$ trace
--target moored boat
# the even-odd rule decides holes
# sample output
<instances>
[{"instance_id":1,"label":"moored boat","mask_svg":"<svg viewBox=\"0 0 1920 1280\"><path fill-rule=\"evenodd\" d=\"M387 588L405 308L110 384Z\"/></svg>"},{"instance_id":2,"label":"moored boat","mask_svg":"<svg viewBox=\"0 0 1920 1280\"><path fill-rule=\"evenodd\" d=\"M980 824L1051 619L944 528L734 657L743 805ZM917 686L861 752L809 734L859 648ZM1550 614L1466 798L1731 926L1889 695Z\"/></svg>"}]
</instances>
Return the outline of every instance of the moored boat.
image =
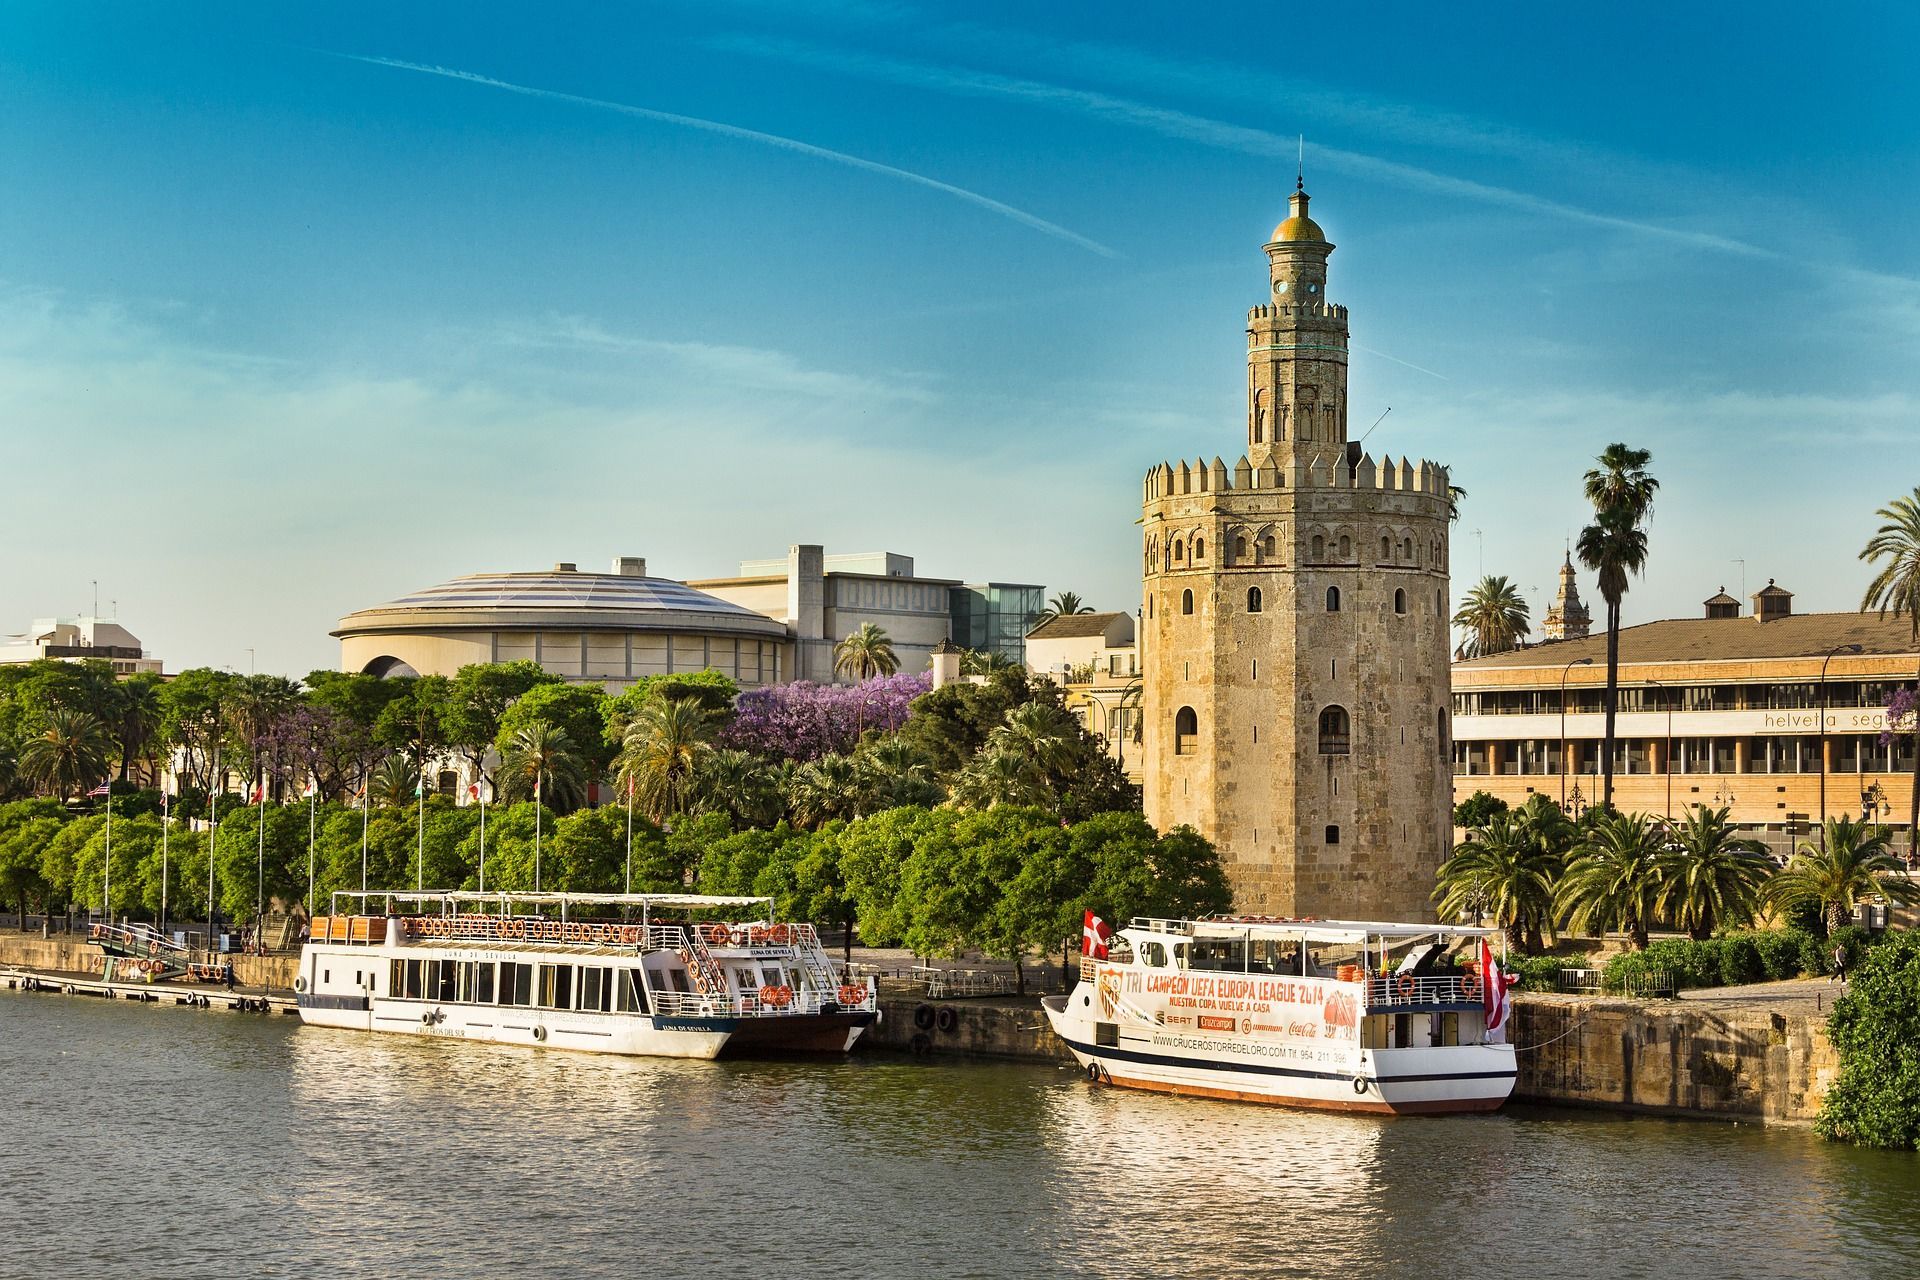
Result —
<instances>
[{"instance_id":1,"label":"moored boat","mask_svg":"<svg viewBox=\"0 0 1920 1280\"><path fill-rule=\"evenodd\" d=\"M332 913L314 920L295 984L301 1020L311 1025L639 1055L710 1059L725 1053L844 1053L878 1016L874 986L841 978L811 924L775 922L770 899L711 895L423 892L336 892ZM340 911L342 901L359 904L359 910Z\"/></svg>"},{"instance_id":2,"label":"moored boat","mask_svg":"<svg viewBox=\"0 0 1920 1280\"><path fill-rule=\"evenodd\" d=\"M1050 1024L1095 1082L1181 1094L1343 1111L1404 1114L1494 1110L1509 1097L1515 1077L1514 1048L1504 1042L1507 984L1492 948L1499 930L1433 925L1235 917L1194 920L1138 919L1083 958L1080 982L1067 994L1042 1000ZM1463 945L1473 954L1456 960Z\"/></svg>"}]
</instances>

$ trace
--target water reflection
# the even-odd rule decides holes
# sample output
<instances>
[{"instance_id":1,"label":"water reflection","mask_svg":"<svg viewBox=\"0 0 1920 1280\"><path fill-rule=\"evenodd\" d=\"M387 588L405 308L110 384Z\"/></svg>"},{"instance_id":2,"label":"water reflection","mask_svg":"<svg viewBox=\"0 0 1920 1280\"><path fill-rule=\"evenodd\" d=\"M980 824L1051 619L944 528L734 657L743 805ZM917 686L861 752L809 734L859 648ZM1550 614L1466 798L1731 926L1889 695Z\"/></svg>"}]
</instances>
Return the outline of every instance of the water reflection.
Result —
<instances>
[{"instance_id":1,"label":"water reflection","mask_svg":"<svg viewBox=\"0 0 1920 1280\"><path fill-rule=\"evenodd\" d=\"M1920 1165L1913 1157L1825 1146L1804 1133L1519 1109L1492 1116L1395 1120L1272 1110L1089 1087L1076 1071L904 1061L681 1063L310 1030L286 1022L0 994L0 1079L17 1129L0 1153L0 1227L74 1271L113 1265L130 1274L648 1275L1099 1276L1552 1274L1556 1276L1898 1274L1919 1242Z\"/></svg>"}]
</instances>

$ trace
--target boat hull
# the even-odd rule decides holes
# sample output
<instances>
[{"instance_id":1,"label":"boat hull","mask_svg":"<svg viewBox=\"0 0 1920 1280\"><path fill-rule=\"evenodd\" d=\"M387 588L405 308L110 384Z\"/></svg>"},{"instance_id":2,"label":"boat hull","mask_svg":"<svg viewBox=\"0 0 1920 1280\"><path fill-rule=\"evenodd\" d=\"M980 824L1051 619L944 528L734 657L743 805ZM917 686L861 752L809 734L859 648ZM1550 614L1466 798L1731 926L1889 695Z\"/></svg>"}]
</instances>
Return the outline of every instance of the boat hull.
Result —
<instances>
[{"instance_id":1,"label":"boat hull","mask_svg":"<svg viewBox=\"0 0 1920 1280\"><path fill-rule=\"evenodd\" d=\"M1050 1024L1088 1075L1098 1083L1187 1096L1340 1112L1401 1115L1482 1112L1498 1109L1511 1094L1515 1076L1513 1048L1505 1044L1447 1046L1438 1048L1363 1051L1351 1071L1331 1071L1288 1067L1234 1056L1231 1044L1222 1039L1212 1051L1203 1047L1170 1052L1152 1035L1123 1028L1112 1044L1098 1044L1093 1020L1070 1015L1066 997L1049 997L1042 1002Z\"/></svg>"}]
</instances>

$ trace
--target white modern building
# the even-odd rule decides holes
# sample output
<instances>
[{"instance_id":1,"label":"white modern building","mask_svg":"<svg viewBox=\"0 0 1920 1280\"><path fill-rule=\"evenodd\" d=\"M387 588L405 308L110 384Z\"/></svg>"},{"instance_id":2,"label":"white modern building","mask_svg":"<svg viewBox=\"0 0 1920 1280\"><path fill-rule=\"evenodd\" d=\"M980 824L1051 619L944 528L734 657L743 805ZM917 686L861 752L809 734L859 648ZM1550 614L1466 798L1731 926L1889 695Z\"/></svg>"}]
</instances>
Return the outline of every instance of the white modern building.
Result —
<instances>
[{"instance_id":1,"label":"white modern building","mask_svg":"<svg viewBox=\"0 0 1920 1280\"><path fill-rule=\"evenodd\" d=\"M117 622L91 617L36 619L25 633L0 636L0 665L22 664L45 659L69 661L100 660L110 662L117 677L141 673L162 674L162 660L147 654L136 636Z\"/></svg>"}]
</instances>

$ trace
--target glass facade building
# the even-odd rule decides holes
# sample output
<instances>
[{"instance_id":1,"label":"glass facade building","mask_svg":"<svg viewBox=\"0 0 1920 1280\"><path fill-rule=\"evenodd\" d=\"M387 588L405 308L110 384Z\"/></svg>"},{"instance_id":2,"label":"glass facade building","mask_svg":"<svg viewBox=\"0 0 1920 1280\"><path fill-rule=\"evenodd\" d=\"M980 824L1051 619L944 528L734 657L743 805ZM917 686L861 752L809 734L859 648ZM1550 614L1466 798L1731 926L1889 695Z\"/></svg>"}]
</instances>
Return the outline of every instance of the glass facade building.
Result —
<instances>
[{"instance_id":1,"label":"glass facade building","mask_svg":"<svg viewBox=\"0 0 1920 1280\"><path fill-rule=\"evenodd\" d=\"M961 648L991 652L1024 666L1026 658L1025 635L1036 624L1045 606L1045 589L1038 585L988 583L960 585L951 589L952 641Z\"/></svg>"}]
</instances>

